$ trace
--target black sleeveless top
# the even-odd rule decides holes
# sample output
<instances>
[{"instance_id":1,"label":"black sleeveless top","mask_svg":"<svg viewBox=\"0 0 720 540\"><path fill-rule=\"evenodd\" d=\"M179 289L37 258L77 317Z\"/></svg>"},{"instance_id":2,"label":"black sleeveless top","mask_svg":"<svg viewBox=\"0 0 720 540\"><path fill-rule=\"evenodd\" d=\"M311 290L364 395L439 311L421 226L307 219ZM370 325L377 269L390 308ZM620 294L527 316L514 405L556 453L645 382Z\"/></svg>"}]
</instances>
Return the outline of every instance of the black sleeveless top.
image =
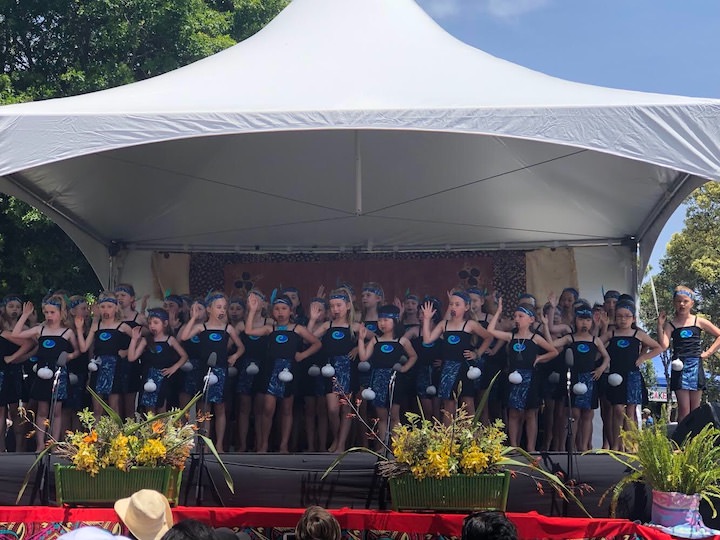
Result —
<instances>
[{"instance_id":1,"label":"black sleeveless top","mask_svg":"<svg viewBox=\"0 0 720 540\"><path fill-rule=\"evenodd\" d=\"M38 348L36 354L38 368L46 366L55 371L56 367L56 362L61 352L71 353L73 349L72 344L64 336L70 329L66 329L59 335L48 336L50 335L43 336L44 326L38 339Z\"/></svg>"},{"instance_id":2,"label":"black sleeveless top","mask_svg":"<svg viewBox=\"0 0 720 540\"><path fill-rule=\"evenodd\" d=\"M268 344L268 357L273 360L280 359L284 359L295 360L295 355L299 350L302 341L300 337L294 330L297 325L293 325L291 329L286 326L276 326L274 331L269 335Z\"/></svg>"},{"instance_id":3,"label":"black sleeveless top","mask_svg":"<svg viewBox=\"0 0 720 540\"><path fill-rule=\"evenodd\" d=\"M153 343L148 342L148 346L143 356L145 361L149 362L150 366L159 370L171 367L174 364L178 361L179 356L176 350L169 344L168 340L164 341L157 341Z\"/></svg>"},{"instance_id":4,"label":"black sleeveless top","mask_svg":"<svg viewBox=\"0 0 720 540\"><path fill-rule=\"evenodd\" d=\"M445 329L443 333L442 352L442 359L448 361L465 361L464 351L473 349L472 341L473 335L465 331L466 326L468 321L465 321L461 329L452 331L447 330L447 320L445 323Z\"/></svg>"},{"instance_id":5,"label":"black sleeveless top","mask_svg":"<svg viewBox=\"0 0 720 540\"><path fill-rule=\"evenodd\" d=\"M536 334L532 334L531 338L523 339L516 338L514 333L507 346L507 351L510 371L521 369L524 370L532 370L539 351L539 347L533 340Z\"/></svg>"},{"instance_id":6,"label":"black sleeveless top","mask_svg":"<svg viewBox=\"0 0 720 540\"><path fill-rule=\"evenodd\" d=\"M376 320L374 321L364 321L363 323L366 328L370 331L374 333L378 336L381 336L382 334L378 327L378 321Z\"/></svg>"},{"instance_id":7,"label":"black sleeveless top","mask_svg":"<svg viewBox=\"0 0 720 540\"><path fill-rule=\"evenodd\" d=\"M610 371L614 373L624 374L633 371L639 370L635 363L640 355L641 341L636 337L637 329L632 336L616 336L614 330L608 345L607 350L610 357Z\"/></svg>"},{"instance_id":8,"label":"black sleeveless top","mask_svg":"<svg viewBox=\"0 0 720 540\"><path fill-rule=\"evenodd\" d=\"M268 349L268 345L269 341L268 336L255 336L247 335L244 331L240 337L245 349L244 358L261 361L265 359ZM265 325L267 319L263 319L263 325Z\"/></svg>"},{"instance_id":9,"label":"black sleeveless top","mask_svg":"<svg viewBox=\"0 0 720 540\"><path fill-rule=\"evenodd\" d=\"M576 341L573 335L571 334L572 341L568 348L573 351L574 359L572 370L576 373L585 373L593 371L596 367L595 362L597 356L598 350L597 344L593 341Z\"/></svg>"},{"instance_id":10,"label":"black sleeveless top","mask_svg":"<svg viewBox=\"0 0 720 540\"><path fill-rule=\"evenodd\" d=\"M392 368L395 364L400 362L401 357L405 354L404 348L399 341L380 341L376 338L376 342L373 348L373 351L369 360L373 369L385 369Z\"/></svg>"},{"instance_id":11,"label":"black sleeveless top","mask_svg":"<svg viewBox=\"0 0 720 540\"><path fill-rule=\"evenodd\" d=\"M431 365L433 361L441 357L441 342L437 340L430 344L423 343L422 331L421 329L418 336L412 339L411 343L417 355L417 360L413 367L421 368L425 368Z\"/></svg>"},{"instance_id":12,"label":"black sleeveless top","mask_svg":"<svg viewBox=\"0 0 720 540\"><path fill-rule=\"evenodd\" d=\"M673 354L673 358L699 358L702 351L701 334L701 330L697 325L697 316L695 316L695 325L676 328L670 321L669 323L673 329L671 336L672 340Z\"/></svg>"},{"instance_id":13,"label":"black sleeveless top","mask_svg":"<svg viewBox=\"0 0 720 540\"><path fill-rule=\"evenodd\" d=\"M329 327L322 338L322 347L321 351L323 356L330 358L338 356L345 356L357 345L357 338L353 339L351 332L349 327L340 327L342 326L333 327L331 322Z\"/></svg>"},{"instance_id":14,"label":"black sleeveless top","mask_svg":"<svg viewBox=\"0 0 720 540\"><path fill-rule=\"evenodd\" d=\"M213 351L217 355L216 367L227 367L229 333L227 331L228 325L226 324L224 329L210 329L204 324L203 326L204 330L199 333L200 342L199 347L199 358L202 362L206 362Z\"/></svg>"},{"instance_id":15,"label":"black sleeveless top","mask_svg":"<svg viewBox=\"0 0 720 540\"><path fill-rule=\"evenodd\" d=\"M9 365L4 360L5 357L13 354L18 351L20 347L14 343L8 340L0 335L0 372L5 371Z\"/></svg>"},{"instance_id":16,"label":"black sleeveless top","mask_svg":"<svg viewBox=\"0 0 720 540\"><path fill-rule=\"evenodd\" d=\"M119 330L124 322L120 322L117 327L104 329L98 328L95 334L93 351L95 356L101 356L108 355L117 356L120 350L128 349L130 337Z\"/></svg>"},{"instance_id":17,"label":"black sleeveless top","mask_svg":"<svg viewBox=\"0 0 720 540\"><path fill-rule=\"evenodd\" d=\"M194 336L190 339L182 342L181 344L187 354L189 359L194 359L196 360L201 358L200 334Z\"/></svg>"}]
</instances>

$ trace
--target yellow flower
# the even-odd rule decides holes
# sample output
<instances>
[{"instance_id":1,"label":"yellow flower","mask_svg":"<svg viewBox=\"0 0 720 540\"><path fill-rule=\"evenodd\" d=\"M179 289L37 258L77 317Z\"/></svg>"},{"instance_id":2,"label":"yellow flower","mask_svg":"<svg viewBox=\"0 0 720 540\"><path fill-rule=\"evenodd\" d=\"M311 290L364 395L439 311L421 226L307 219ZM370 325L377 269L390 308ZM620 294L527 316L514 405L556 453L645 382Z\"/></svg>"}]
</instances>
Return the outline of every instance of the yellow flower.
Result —
<instances>
[{"instance_id":1,"label":"yellow flower","mask_svg":"<svg viewBox=\"0 0 720 540\"><path fill-rule=\"evenodd\" d=\"M86 471L92 475L90 476L94 476L99 472L100 466L97 457L97 448L88 444L83 442L78 445L77 453L72 458L72 460L77 469Z\"/></svg>"},{"instance_id":2,"label":"yellow flower","mask_svg":"<svg viewBox=\"0 0 720 540\"><path fill-rule=\"evenodd\" d=\"M159 460L163 459L166 456L167 450L164 444L159 439L148 439L144 444L137 456L138 464L143 465L155 466Z\"/></svg>"}]
</instances>

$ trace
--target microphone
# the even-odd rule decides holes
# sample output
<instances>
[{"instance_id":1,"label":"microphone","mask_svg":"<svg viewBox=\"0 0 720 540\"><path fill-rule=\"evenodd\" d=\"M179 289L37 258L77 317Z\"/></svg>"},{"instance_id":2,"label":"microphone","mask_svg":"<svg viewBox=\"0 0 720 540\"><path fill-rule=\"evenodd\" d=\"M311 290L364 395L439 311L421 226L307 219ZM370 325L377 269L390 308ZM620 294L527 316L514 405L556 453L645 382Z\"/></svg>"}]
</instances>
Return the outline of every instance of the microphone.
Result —
<instances>
[{"instance_id":1,"label":"microphone","mask_svg":"<svg viewBox=\"0 0 720 540\"><path fill-rule=\"evenodd\" d=\"M213 351L209 355L207 361L208 370L206 375L204 378L204 382L203 393L206 393L209 386L217 382L217 377L215 377L215 381L210 381L214 375L212 372L213 367L215 367L217 363L217 353Z\"/></svg>"},{"instance_id":2,"label":"microphone","mask_svg":"<svg viewBox=\"0 0 720 540\"><path fill-rule=\"evenodd\" d=\"M62 368L66 366L68 361L68 354L66 351L62 351L56 360L56 364L57 368L54 374L53 386L52 389L53 394L56 392Z\"/></svg>"}]
</instances>

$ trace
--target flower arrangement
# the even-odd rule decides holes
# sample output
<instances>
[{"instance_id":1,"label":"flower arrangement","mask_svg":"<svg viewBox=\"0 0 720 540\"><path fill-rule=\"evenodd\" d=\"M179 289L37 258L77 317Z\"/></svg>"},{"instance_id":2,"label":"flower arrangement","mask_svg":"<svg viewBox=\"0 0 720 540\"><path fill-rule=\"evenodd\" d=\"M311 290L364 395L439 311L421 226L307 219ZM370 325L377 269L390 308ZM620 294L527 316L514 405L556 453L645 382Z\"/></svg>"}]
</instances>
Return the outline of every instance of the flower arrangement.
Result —
<instances>
[{"instance_id":1,"label":"flower arrangement","mask_svg":"<svg viewBox=\"0 0 720 540\"><path fill-rule=\"evenodd\" d=\"M94 478L102 469L114 468L123 471L128 471L133 467L159 467L166 466L183 471L194 445L196 437L200 438L218 461L229 489L234 490L233 481L211 440L199 432L197 424L188 422L189 410L203 395L198 393L184 409L176 409L155 415L150 413L143 415L137 414L132 418L123 419L92 390L88 388L93 397L100 402L106 413L97 420L92 411L87 408L77 413L81 424L81 429L66 432L66 438L61 441L51 440L45 449L38 456L28 472L17 499L20 500L26 488L33 470L49 452L66 459L78 470L86 472ZM209 416L198 413L198 422L209 421Z\"/></svg>"},{"instance_id":2,"label":"flower arrangement","mask_svg":"<svg viewBox=\"0 0 720 540\"><path fill-rule=\"evenodd\" d=\"M446 421L425 418L422 414L406 413L407 423L398 425L392 431L389 442L379 440L374 434L374 427L377 421L368 424L359 413L359 402L354 402L336 386L342 401L352 408L352 416L362 422L381 448L380 453L365 447L353 447L340 454L325 472L323 479L338 465L347 454L355 452L369 452L378 458L376 469L380 476L390 479L398 479L409 476L418 480L439 479L462 476L496 475L507 472L512 476L523 475L533 479L539 492L543 494L545 484L555 491L561 498L573 501L589 516L576 494L592 488L586 485L565 484L558 476L541 468L537 459L522 449L506 445L505 426L500 419L489 425L483 425L479 418L490 392L486 392L479 404L475 415L469 414L465 406L457 403L454 413L444 412Z\"/></svg>"},{"instance_id":3,"label":"flower arrangement","mask_svg":"<svg viewBox=\"0 0 720 540\"><path fill-rule=\"evenodd\" d=\"M662 492L674 492L690 495L698 495L710 505L714 518L717 513L713 499L720 499L720 430L709 423L695 436L689 436L680 444L668 437L666 423L662 420L651 426L640 428L631 423L632 428L622 431L621 438L625 447L634 451L597 450L597 452L609 455L630 469L630 473L625 476L602 497L611 494L611 515L615 515L618 500L625 486L641 481L645 483L655 491Z\"/></svg>"},{"instance_id":4,"label":"flower arrangement","mask_svg":"<svg viewBox=\"0 0 720 540\"><path fill-rule=\"evenodd\" d=\"M499 472L510 462L505 458L512 449L505 445L506 437L502 421L498 420L489 426L478 423L462 405L453 416L448 426L436 419L429 420L416 413L407 413L408 424L399 425L393 430L391 451L396 460L384 462L380 467L381 474L392 477L408 473L419 479L448 477L454 474L463 474L469 476Z\"/></svg>"}]
</instances>

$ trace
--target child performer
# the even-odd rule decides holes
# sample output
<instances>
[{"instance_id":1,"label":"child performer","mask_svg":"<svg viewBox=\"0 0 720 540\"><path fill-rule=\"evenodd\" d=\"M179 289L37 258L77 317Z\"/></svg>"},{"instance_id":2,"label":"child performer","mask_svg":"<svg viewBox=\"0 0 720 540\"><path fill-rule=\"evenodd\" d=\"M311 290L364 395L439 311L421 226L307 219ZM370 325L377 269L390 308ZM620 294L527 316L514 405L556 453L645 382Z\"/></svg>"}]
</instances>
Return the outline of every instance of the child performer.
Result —
<instances>
[{"instance_id":1,"label":"child performer","mask_svg":"<svg viewBox=\"0 0 720 540\"><path fill-rule=\"evenodd\" d=\"M206 372L201 373L201 368L203 364L201 357L202 353L201 348L200 334L196 334L191 339L184 341L180 344L188 356L189 366L193 369L181 366L180 373L174 378L176 383L175 385L179 390L179 406L183 409L195 394L203 389L203 377ZM194 309L196 315L194 324L202 324L206 322L207 316L204 300L200 299L194 302L191 306L191 313ZM184 325L177 334L183 335Z\"/></svg>"},{"instance_id":2,"label":"child performer","mask_svg":"<svg viewBox=\"0 0 720 540\"><path fill-rule=\"evenodd\" d=\"M374 405L378 416L377 435L379 440L388 446L388 415L390 415L390 432L399 422L400 400L402 396L394 395L390 401L389 386L395 365L400 363L402 356L406 356L407 360L399 369L400 374L406 374L415 364L417 356L409 340L402 335L403 329L399 322L401 312L395 305L385 305L378 309L378 330L383 333L378 337L371 334L366 326L359 329L358 354L361 361L369 361L372 367L370 388L375 392Z\"/></svg>"},{"instance_id":3,"label":"child performer","mask_svg":"<svg viewBox=\"0 0 720 540\"><path fill-rule=\"evenodd\" d=\"M327 442L328 436L328 415L326 394L327 388L327 383L331 383L332 379L322 375L322 370L329 361L322 350L308 357L296 367L296 396L302 396L304 404L305 435L308 452L316 452L318 447L324 453L328 448ZM316 323L322 324L326 321L329 307L326 299L317 296L310 301L310 312L316 316ZM312 333L308 324L308 330Z\"/></svg>"},{"instance_id":4,"label":"child performer","mask_svg":"<svg viewBox=\"0 0 720 540\"><path fill-rule=\"evenodd\" d=\"M246 333L246 323L242 321L237 324L236 329L240 335L245 347L245 354L241 357L238 369L238 378L236 388L236 414L238 426L238 438L237 451L242 452L247 451L247 440L250 422L250 416L253 405L253 399L257 400L261 398L255 397L254 386L255 377L259 370L266 362L268 345L268 336L251 336ZM268 320L264 317L263 312L266 306L266 298L259 290L253 289L248 295L258 297L260 306L251 322L253 327L268 325ZM262 410L262 403L257 403L255 409L257 413ZM256 437L261 415L257 414L256 428Z\"/></svg>"},{"instance_id":5,"label":"child performer","mask_svg":"<svg viewBox=\"0 0 720 540\"><path fill-rule=\"evenodd\" d=\"M636 423L637 406L642 403L642 376L639 368L645 361L653 358L662 352L662 347L643 331L633 327L636 308L633 302L622 301L613 306L614 316L614 327L600 338L606 345L610 358L610 372L608 383L618 375L623 378L619 385L608 385L607 394L612 406L613 413L611 421L610 438L609 444L612 450L621 450L622 444L619 435L626 418L631 422Z\"/></svg>"},{"instance_id":6,"label":"child performer","mask_svg":"<svg viewBox=\"0 0 720 540\"><path fill-rule=\"evenodd\" d=\"M67 363L69 383L67 399L63 403L63 425L65 429L75 430L81 427L77 413L87 407L91 406L90 397L86 389L89 377L88 370L89 356L87 352L80 352L78 357ZM85 335L89 332L92 321L86 298L82 295L73 295L68 300L69 320L74 322L77 318L83 319L84 323L81 330L76 330L76 335Z\"/></svg>"},{"instance_id":7,"label":"child performer","mask_svg":"<svg viewBox=\"0 0 720 540\"><path fill-rule=\"evenodd\" d=\"M272 310L274 324L252 327L255 316L260 307L261 299L255 295L250 295L248 299L248 311L246 320L245 331L249 336L269 336L267 359L256 379L256 387L262 396L262 409L256 411L256 426L257 452L268 452L270 432L277 402L281 399L281 433L280 452L287 453L292 427L293 398L291 389L284 379L286 375L279 375L284 371L290 372L294 362L300 362L318 351L321 345L319 340L303 326L289 322L293 314L291 300L282 294L273 301ZM299 351L302 340L310 346L303 351Z\"/></svg>"},{"instance_id":8,"label":"child performer","mask_svg":"<svg viewBox=\"0 0 720 540\"><path fill-rule=\"evenodd\" d=\"M598 401L596 382L609 364L610 359L602 341L591 334L593 316L591 307L587 305L577 306L575 313L575 332L553 341L552 345L557 349L558 353L567 347L573 354L573 363L571 367L571 402L572 414L577 431L575 439L577 443L576 451L584 452L591 449L592 427L594 412ZM596 367L596 359L599 354L602 358L602 363ZM549 331L546 330L546 340L550 337ZM583 383L585 392L581 391Z\"/></svg>"},{"instance_id":9,"label":"child performer","mask_svg":"<svg viewBox=\"0 0 720 540\"><path fill-rule=\"evenodd\" d=\"M187 354L175 338L169 334L169 314L162 308L155 308L148 311L147 322L150 334L147 338L141 337L142 327L137 326L132 329L132 336L128 352L128 360L133 363L144 354L143 364L148 366L147 373L147 381L143 388L140 403L147 411L154 414L165 412L169 394L173 389L170 379L188 359Z\"/></svg>"},{"instance_id":10,"label":"child performer","mask_svg":"<svg viewBox=\"0 0 720 540\"><path fill-rule=\"evenodd\" d=\"M558 355L558 351L542 337L529 330L535 321L535 313L529 306L523 305L516 309L513 316L515 327L512 332L499 331L495 329L502 310L502 298L498 302L498 308L489 325L488 330L495 337L508 342L508 358L511 375L508 403L508 433L511 446L518 446L520 441L520 429L524 419L528 451L535 451L537 435L537 419L540 396L540 381L534 370L537 365L550 361ZM541 349L547 352L540 354ZM521 380L517 379L518 374Z\"/></svg>"},{"instance_id":11,"label":"child performer","mask_svg":"<svg viewBox=\"0 0 720 540\"><path fill-rule=\"evenodd\" d=\"M121 398L126 392L130 371L127 359L127 347L129 343L126 337L131 337L131 328L121 320L118 302L113 292L105 291L99 295L96 314L100 316L95 318L86 338L83 334L85 322L84 318L76 317L75 325L81 352L86 352L93 346L93 356L96 360L97 370L92 373L90 379L90 385L98 395L107 400L108 405L117 412L122 413L121 404ZM97 400L93 400L93 407L96 418L100 417L103 412L102 406Z\"/></svg>"},{"instance_id":12,"label":"child performer","mask_svg":"<svg viewBox=\"0 0 720 540\"><path fill-rule=\"evenodd\" d=\"M215 422L215 445L219 453L223 452L227 420L223 397L228 366L233 366L237 360L244 352L244 347L234 327L227 322L227 299L224 293L216 290L208 294L205 299L205 307L207 315L207 323L196 323L201 314L198 306L194 306L187 325L183 329L180 340L185 341L191 340L197 334L200 338L200 359L202 363L199 367L198 378L203 382L208 370L207 362L213 352L216 356L216 365L209 370L217 379L217 383L208 385L208 393L207 400L211 405ZM229 356L228 352L230 340L236 345L237 351Z\"/></svg>"},{"instance_id":13,"label":"child performer","mask_svg":"<svg viewBox=\"0 0 720 540\"><path fill-rule=\"evenodd\" d=\"M420 326L411 328L404 336L409 338L417 356L417 361L408 373L411 383L411 388L415 388L415 393L420 402L425 418L441 418L437 396L437 390L440 385L440 376L442 365L441 341L437 340L430 344L424 344L422 325L425 316L423 310L418 310ZM441 304L438 298L427 296L423 300L423 304L430 303L434 312L430 326L431 333L441 320Z\"/></svg>"},{"instance_id":14,"label":"child performer","mask_svg":"<svg viewBox=\"0 0 720 540\"><path fill-rule=\"evenodd\" d=\"M353 363L357 355L357 339L361 325L354 321L355 313L349 292L342 288L331 291L329 300L330 321L319 324L320 311L311 307L311 316L308 328L314 335L322 340L321 353L335 369L335 377L326 379L326 395L328 418L333 439L329 451L339 453L344 451L351 424L350 408L345 400L352 399L353 385L351 381Z\"/></svg>"},{"instance_id":15,"label":"child performer","mask_svg":"<svg viewBox=\"0 0 720 540\"><path fill-rule=\"evenodd\" d=\"M683 364L681 370L673 369L671 375L671 390L675 391L678 404L678 422L682 421L690 412L699 407L705 384L705 373L702 360L711 356L720 349L720 329L706 319L691 313L695 302L695 296L692 290L683 286L677 286L674 291L673 300L675 311L674 317L670 322L664 312L659 313L658 328L659 343L665 351L672 343L673 359L681 361L675 365ZM703 352L701 335L703 331L716 338L709 348Z\"/></svg>"},{"instance_id":16,"label":"child performer","mask_svg":"<svg viewBox=\"0 0 720 540\"><path fill-rule=\"evenodd\" d=\"M470 297L463 291L455 291L448 294L449 300L449 319L431 329L431 321L435 311L431 303L425 303L423 307L423 343L430 344L442 336L443 340L441 347L443 362L440 385L438 395L441 400L445 411L452 415L455 410L455 401L452 394L457 392L458 383L462 382L461 398L470 413L474 415L474 381L467 378L467 371L471 365L468 361L469 357L475 356L480 357L488 350L492 340L492 335L477 321L469 319L470 311ZM472 335L476 335L483 340L479 348L475 349L472 344ZM449 422L451 417L445 416L444 421Z\"/></svg>"},{"instance_id":17,"label":"child performer","mask_svg":"<svg viewBox=\"0 0 720 540\"><path fill-rule=\"evenodd\" d=\"M55 376L48 378L36 377L30 392L30 398L38 401L38 407L36 421L36 452L41 452L45 447L45 426L50 414L52 414L52 428L51 435L55 440L59 440L62 427L62 402L67 396L68 375L66 366L57 367L57 360L63 352L67 353L68 362L79 355L75 333L67 325L67 312L64 298L59 295L53 295L43 300L42 306L45 321L28 329L24 328L25 322L35 310L32 302L26 302L23 306L23 311L12 332L12 337L25 339L32 338L38 340L37 362L38 370L48 368L55 375L59 367L56 402L54 410L50 411Z\"/></svg>"},{"instance_id":18,"label":"child performer","mask_svg":"<svg viewBox=\"0 0 720 540\"><path fill-rule=\"evenodd\" d=\"M114 289L114 293L117 300L120 313L120 318L131 330L136 327L141 326L146 326L147 321L144 315L136 311L136 303L134 287L130 284L126 283L120 283ZM127 377L125 386L121 395L121 417L132 417L135 411L138 393L141 389L142 375L142 367L140 362L132 362L125 368L127 372ZM130 337L126 335L120 349L127 349L129 346ZM121 357L120 362L123 364L127 361ZM122 365L120 370L123 371Z\"/></svg>"}]
</instances>

